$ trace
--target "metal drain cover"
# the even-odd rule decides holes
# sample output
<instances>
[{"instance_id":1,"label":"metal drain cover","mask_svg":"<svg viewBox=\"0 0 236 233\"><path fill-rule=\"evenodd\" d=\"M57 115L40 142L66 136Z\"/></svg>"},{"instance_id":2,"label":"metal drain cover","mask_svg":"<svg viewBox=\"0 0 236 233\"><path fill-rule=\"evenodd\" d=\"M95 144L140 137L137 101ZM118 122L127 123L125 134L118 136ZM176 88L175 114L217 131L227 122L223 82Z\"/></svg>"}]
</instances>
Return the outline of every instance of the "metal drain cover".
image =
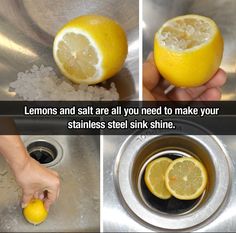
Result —
<instances>
[{"instance_id":1,"label":"metal drain cover","mask_svg":"<svg viewBox=\"0 0 236 233\"><path fill-rule=\"evenodd\" d=\"M30 156L42 164L48 167L49 167L53 166L59 163L62 158L63 154L63 151L61 146L57 141L50 137L43 137L32 136L25 141L25 145L27 149Z\"/></svg>"}]
</instances>

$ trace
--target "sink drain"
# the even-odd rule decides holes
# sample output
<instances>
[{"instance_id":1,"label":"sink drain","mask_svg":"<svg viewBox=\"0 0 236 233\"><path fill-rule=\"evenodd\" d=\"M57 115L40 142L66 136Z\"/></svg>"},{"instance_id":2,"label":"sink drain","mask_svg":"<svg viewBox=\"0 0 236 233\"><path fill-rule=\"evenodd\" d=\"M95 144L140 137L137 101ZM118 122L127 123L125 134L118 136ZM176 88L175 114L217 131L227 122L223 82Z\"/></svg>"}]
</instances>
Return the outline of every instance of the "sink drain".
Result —
<instances>
[{"instance_id":1,"label":"sink drain","mask_svg":"<svg viewBox=\"0 0 236 233\"><path fill-rule=\"evenodd\" d=\"M214 214L221 209L227 198L231 183L229 158L224 148L215 136L206 135L202 135L202 129L190 124L182 123L181 121L182 130L185 124L189 127L194 127L195 132L199 130L199 135L185 135L182 131L174 134L158 135L153 135L131 136L125 141L120 150L116 161L114 174L116 187L119 196L124 206L133 216L138 218L141 222L158 229L177 230L190 229L212 219ZM147 164L159 157L170 157L172 160L182 156L194 157L203 163L207 171L208 177L208 184L204 193L197 199L189 201L183 201L172 198L168 200L162 200L152 195L147 188L144 179L144 174Z\"/></svg>"},{"instance_id":2,"label":"sink drain","mask_svg":"<svg viewBox=\"0 0 236 233\"><path fill-rule=\"evenodd\" d=\"M61 159L62 157L62 148L58 142L51 138L47 137L41 137L39 138L34 137L30 138L25 142L27 150L30 156L36 160L40 163L45 165L49 167L56 165Z\"/></svg>"}]
</instances>

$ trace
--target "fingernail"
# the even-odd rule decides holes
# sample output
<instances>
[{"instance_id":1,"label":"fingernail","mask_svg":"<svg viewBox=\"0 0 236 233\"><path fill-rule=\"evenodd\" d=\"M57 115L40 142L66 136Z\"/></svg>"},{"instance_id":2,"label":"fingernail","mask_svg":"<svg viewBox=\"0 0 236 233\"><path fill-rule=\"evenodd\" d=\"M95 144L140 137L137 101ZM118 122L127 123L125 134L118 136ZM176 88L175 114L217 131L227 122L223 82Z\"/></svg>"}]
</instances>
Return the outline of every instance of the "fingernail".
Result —
<instances>
[{"instance_id":1,"label":"fingernail","mask_svg":"<svg viewBox=\"0 0 236 233\"><path fill-rule=\"evenodd\" d=\"M40 194L39 197L40 200L43 200L44 198L44 194Z\"/></svg>"},{"instance_id":2,"label":"fingernail","mask_svg":"<svg viewBox=\"0 0 236 233\"><path fill-rule=\"evenodd\" d=\"M21 202L21 207L24 209L27 205L28 204L22 203Z\"/></svg>"}]
</instances>

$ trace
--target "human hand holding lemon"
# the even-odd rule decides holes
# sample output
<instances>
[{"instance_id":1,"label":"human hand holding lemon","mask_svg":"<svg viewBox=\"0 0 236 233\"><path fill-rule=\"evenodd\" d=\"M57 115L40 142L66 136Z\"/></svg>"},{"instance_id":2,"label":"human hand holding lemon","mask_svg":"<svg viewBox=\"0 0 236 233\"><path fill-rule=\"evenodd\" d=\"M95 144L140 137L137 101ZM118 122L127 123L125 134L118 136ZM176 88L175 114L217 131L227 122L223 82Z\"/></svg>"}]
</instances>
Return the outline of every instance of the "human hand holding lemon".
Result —
<instances>
[{"instance_id":1,"label":"human hand holding lemon","mask_svg":"<svg viewBox=\"0 0 236 233\"><path fill-rule=\"evenodd\" d=\"M27 162L25 162L23 168L17 171L16 172L16 178L18 183L21 187L23 191L22 203L23 213L24 216L29 223L36 225L41 223L46 220L48 213L50 205L56 200L59 194L60 184L59 177L57 173L52 170L42 166L36 161L30 157L27 157Z\"/></svg>"},{"instance_id":2,"label":"human hand holding lemon","mask_svg":"<svg viewBox=\"0 0 236 233\"><path fill-rule=\"evenodd\" d=\"M24 208L34 199L40 199L44 201L44 205L47 211L50 209L51 204L55 202L59 195L60 185L60 181L59 176L56 172L41 165L35 160L28 156L22 168L15 171L16 180L22 189L23 193L22 202L22 208Z\"/></svg>"},{"instance_id":3,"label":"human hand holding lemon","mask_svg":"<svg viewBox=\"0 0 236 233\"><path fill-rule=\"evenodd\" d=\"M154 42L154 54L151 54L143 66L143 96L144 100L182 100L186 101L195 100L219 100L221 96L220 87L226 82L226 73L221 69L219 69L223 51L223 41L219 30L215 23L210 19L205 17L192 15L178 17L167 21L156 34ZM172 84L177 87L170 91L167 89Z\"/></svg>"}]
</instances>

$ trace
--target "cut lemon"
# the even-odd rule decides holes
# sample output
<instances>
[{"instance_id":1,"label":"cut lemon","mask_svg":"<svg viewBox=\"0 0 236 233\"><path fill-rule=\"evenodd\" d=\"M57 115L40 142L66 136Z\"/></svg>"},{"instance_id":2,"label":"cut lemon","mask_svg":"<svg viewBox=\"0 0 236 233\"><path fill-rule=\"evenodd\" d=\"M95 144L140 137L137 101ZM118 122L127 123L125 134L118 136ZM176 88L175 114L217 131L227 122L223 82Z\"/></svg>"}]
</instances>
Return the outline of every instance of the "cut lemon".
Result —
<instances>
[{"instance_id":1,"label":"cut lemon","mask_svg":"<svg viewBox=\"0 0 236 233\"><path fill-rule=\"evenodd\" d=\"M45 221L48 215L48 213L44 206L44 204L42 200L38 199L34 199L28 204L26 208L24 208L23 213L24 216L27 221L32 224L37 225Z\"/></svg>"},{"instance_id":2,"label":"cut lemon","mask_svg":"<svg viewBox=\"0 0 236 233\"><path fill-rule=\"evenodd\" d=\"M106 17L95 15L87 15L85 16L81 16L70 21L58 32L55 38L53 46L53 55L56 63L61 71L67 78L76 83L96 84L109 78L116 74L122 67L127 55L127 39L124 30L114 21Z\"/></svg>"},{"instance_id":3,"label":"cut lemon","mask_svg":"<svg viewBox=\"0 0 236 233\"><path fill-rule=\"evenodd\" d=\"M167 190L165 183L165 174L168 167L171 164L172 160L168 158L164 157L163 158L159 158L154 160L147 165L145 172L145 178L144 176L145 182L150 192L157 197L163 199L168 199L171 197L171 193Z\"/></svg>"},{"instance_id":4,"label":"cut lemon","mask_svg":"<svg viewBox=\"0 0 236 233\"><path fill-rule=\"evenodd\" d=\"M195 15L186 15L174 18L166 22L155 35L154 46L154 55L156 64L162 76L172 84L179 87L194 87L199 86L205 83L215 74L221 63L223 51L223 40L220 31L215 22L211 19L203 16Z\"/></svg>"},{"instance_id":5,"label":"cut lemon","mask_svg":"<svg viewBox=\"0 0 236 233\"><path fill-rule=\"evenodd\" d=\"M198 198L202 194L206 187L207 183L207 173L205 168L202 163L195 159L187 157L183 157L175 160L171 163L166 172L165 178L166 186L170 193L175 197L182 200L192 200Z\"/></svg>"}]
</instances>

